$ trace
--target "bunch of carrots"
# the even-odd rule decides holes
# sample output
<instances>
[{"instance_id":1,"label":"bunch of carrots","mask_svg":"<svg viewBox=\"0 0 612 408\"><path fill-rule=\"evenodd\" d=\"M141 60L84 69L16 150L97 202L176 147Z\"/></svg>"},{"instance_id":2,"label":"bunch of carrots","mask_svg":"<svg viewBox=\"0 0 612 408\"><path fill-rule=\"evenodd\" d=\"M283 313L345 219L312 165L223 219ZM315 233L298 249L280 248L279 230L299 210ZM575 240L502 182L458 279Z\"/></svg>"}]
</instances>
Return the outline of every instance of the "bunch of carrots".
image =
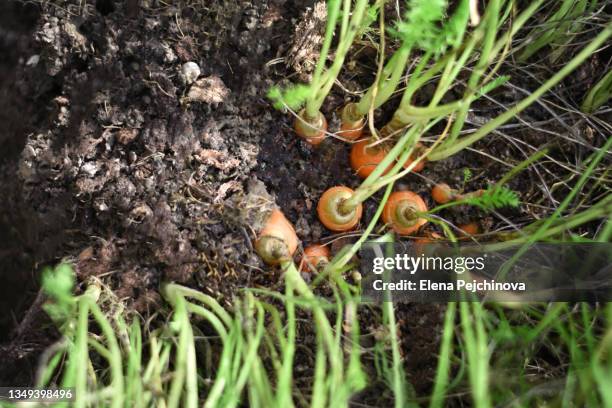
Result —
<instances>
[{"instance_id":1,"label":"bunch of carrots","mask_svg":"<svg viewBox=\"0 0 612 408\"><path fill-rule=\"evenodd\" d=\"M499 188L462 194L445 184L436 185L432 192L434 201L442 205L430 211L422 197L411 191L391 191L394 182L409 173L422 171L428 161L442 160L471 145L518 114L572 71L612 34L610 25L556 75L511 109L501 114L468 136L460 137L471 103L505 83L509 78L497 74L515 34L541 6L544 0L535 0L517 15L513 1L490 0L481 16L472 8L470 0L460 0L448 16L447 0L408 0L406 12L393 28L385 29L384 0L377 0L371 5L368 0L345 1L329 0L326 31L319 58L310 83L290 86L283 90L275 86L268 93L276 108L292 110L296 118L294 129L297 135L313 146L319 146L328 135L327 121L320 108L340 72L351 45L378 19L380 26L381 56L375 80L359 100L348 103L341 110L341 127L334 137L351 145L350 166L363 181L356 190L344 186L332 186L321 195L317 208L318 218L327 229L336 232L350 231L357 227L363 215L363 202L383 188L388 190L383 199L380 217L398 235L413 235L428 222L428 214L448 206L477 200L486 196L515 201ZM277 238L286 240L282 250L273 245L278 260L291 257L297 248L295 232L282 214L269 217L285 227L274 230ZM401 97L399 105L389 121L377 130L372 119L373 112L398 93ZM324 247L317 246L306 249L305 262L313 266L329 261L329 253ZM447 126L433 145L427 148L418 140L436 125L445 122ZM463 95L460 99L448 101L451 88L457 88L456 78L468 68L469 73ZM426 84L436 84L427 106L413 105L415 94ZM385 31L396 40L397 47L387 59L384 55ZM326 69L326 63L335 34L337 39L333 63ZM477 225L471 224L461 228L468 234L479 233ZM259 252L264 260L270 257ZM268 242L263 237L257 242ZM470 23L475 27L468 31Z\"/></svg>"}]
</instances>

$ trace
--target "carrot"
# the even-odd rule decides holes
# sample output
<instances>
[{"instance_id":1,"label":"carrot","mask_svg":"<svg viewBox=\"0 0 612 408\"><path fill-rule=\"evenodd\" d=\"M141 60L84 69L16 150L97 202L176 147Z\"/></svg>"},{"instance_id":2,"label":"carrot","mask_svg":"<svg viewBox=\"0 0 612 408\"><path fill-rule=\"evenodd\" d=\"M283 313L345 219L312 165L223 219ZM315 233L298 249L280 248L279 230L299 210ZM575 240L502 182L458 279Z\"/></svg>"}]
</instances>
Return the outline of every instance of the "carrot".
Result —
<instances>
[{"instance_id":1,"label":"carrot","mask_svg":"<svg viewBox=\"0 0 612 408\"><path fill-rule=\"evenodd\" d=\"M413 253L418 256L419 255L424 255L430 252L434 247L432 244L443 241L444 238L439 234L435 232L427 232L424 237L417 238L413 244Z\"/></svg>"},{"instance_id":2,"label":"carrot","mask_svg":"<svg viewBox=\"0 0 612 408\"><path fill-rule=\"evenodd\" d=\"M412 170L414 172L420 172L424 169L425 165L425 161L421 159L415 166ZM403 165L405 169L409 167L414 161L415 157L409 157Z\"/></svg>"},{"instance_id":3,"label":"carrot","mask_svg":"<svg viewBox=\"0 0 612 408\"><path fill-rule=\"evenodd\" d=\"M256 241L254 246L256 251L266 264L277 265L284 261L291 259L297 248L299 240L293 227L283 214L279 209L274 209L269 216Z\"/></svg>"},{"instance_id":4,"label":"carrot","mask_svg":"<svg viewBox=\"0 0 612 408\"><path fill-rule=\"evenodd\" d=\"M458 197L457 191L451 188L448 184L444 183L440 183L435 185L432 189L431 194L434 201L439 204L444 204L454 200Z\"/></svg>"},{"instance_id":5,"label":"carrot","mask_svg":"<svg viewBox=\"0 0 612 408\"><path fill-rule=\"evenodd\" d=\"M300 270L304 272L309 272L313 270L317 270L320 265L328 263L331 255L331 253L328 247L320 244L312 244L304 249L304 253L300 265Z\"/></svg>"},{"instance_id":6,"label":"carrot","mask_svg":"<svg viewBox=\"0 0 612 408\"><path fill-rule=\"evenodd\" d=\"M470 223L458 226L458 227L461 231L467 235L471 236L476 235L480 233L480 229L478 224L476 222L472 222Z\"/></svg>"},{"instance_id":7,"label":"carrot","mask_svg":"<svg viewBox=\"0 0 612 408\"><path fill-rule=\"evenodd\" d=\"M358 139L361 137L365 123L363 116L357 116L353 113L356 105L353 103L349 103L344 106L341 115L341 128L338 134L341 138L347 141L353 141Z\"/></svg>"},{"instance_id":8,"label":"carrot","mask_svg":"<svg viewBox=\"0 0 612 408\"><path fill-rule=\"evenodd\" d=\"M351 197L354 193L353 189L343 186L335 186L325 191L319 201L317 208L317 212L319 219L324 226L330 230L336 232L342 232L352 230L358 224L363 212L363 208L362 204L357 205L355 208L348 212L342 211L341 206L342 202Z\"/></svg>"},{"instance_id":9,"label":"carrot","mask_svg":"<svg viewBox=\"0 0 612 408\"><path fill-rule=\"evenodd\" d=\"M356 122L342 122L340 130L337 135L345 141L353 141L358 139L362 136L364 123L363 120Z\"/></svg>"},{"instance_id":10,"label":"carrot","mask_svg":"<svg viewBox=\"0 0 612 408\"><path fill-rule=\"evenodd\" d=\"M318 116L314 118L310 118L306 117L306 112L303 110L298 113L298 116L295 121L294 128L297 135L304 139L313 146L319 145L326 137L327 125L327 121L325 117L322 113L318 112Z\"/></svg>"},{"instance_id":11,"label":"carrot","mask_svg":"<svg viewBox=\"0 0 612 408\"><path fill-rule=\"evenodd\" d=\"M364 179L368 177L374 170L379 163L385 158L387 151L378 145L376 146L367 146L372 143L372 139L364 139L354 144L353 144L350 155L350 162L352 169L356 172L358 176Z\"/></svg>"},{"instance_id":12,"label":"carrot","mask_svg":"<svg viewBox=\"0 0 612 408\"><path fill-rule=\"evenodd\" d=\"M441 235L436 232L430 232L425 234L425 236L417 238L414 242L417 243L423 244L432 243L443 240L444 239Z\"/></svg>"},{"instance_id":13,"label":"carrot","mask_svg":"<svg viewBox=\"0 0 612 408\"><path fill-rule=\"evenodd\" d=\"M408 235L415 232L428 222L425 218L419 217L418 213L427 212L427 206L420 196L410 191L392 192L383 210L382 217L384 222L390 225L395 232L401 235Z\"/></svg>"},{"instance_id":14,"label":"carrot","mask_svg":"<svg viewBox=\"0 0 612 408\"><path fill-rule=\"evenodd\" d=\"M451 201L459 200L463 200L475 197L479 197L484 194L485 190L481 189L471 192L463 194L456 190L451 188L448 184L444 183L439 183L433 187L431 193L433 198L436 203L441 204L445 204Z\"/></svg>"},{"instance_id":15,"label":"carrot","mask_svg":"<svg viewBox=\"0 0 612 408\"><path fill-rule=\"evenodd\" d=\"M407 168L422 154L423 146L421 143L417 143L413 152L403 165L405 169ZM414 172L420 172L424 169L425 165L425 159L421 159L415 166L412 170Z\"/></svg>"}]
</instances>

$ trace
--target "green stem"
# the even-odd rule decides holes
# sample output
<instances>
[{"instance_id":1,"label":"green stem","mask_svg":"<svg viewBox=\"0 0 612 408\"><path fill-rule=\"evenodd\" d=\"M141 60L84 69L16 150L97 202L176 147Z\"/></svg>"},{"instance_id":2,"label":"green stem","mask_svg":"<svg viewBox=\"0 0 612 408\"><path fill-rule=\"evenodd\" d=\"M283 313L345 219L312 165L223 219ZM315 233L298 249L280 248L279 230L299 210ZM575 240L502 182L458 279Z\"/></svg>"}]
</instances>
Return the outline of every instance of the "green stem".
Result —
<instances>
[{"instance_id":1,"label":"green stem","mask_svg":"<svg viewBox=\"0 0 612 408\"><path fill-rule=\"evenodd\" d=\"M395 400L393 405L397 408L402 408L406 406L406 403L404 393L404 379L405 377L403 373L400 352L398 342L397 324L396 323L394 309L394 305L390 298L384 302L384 308L387 319L387 324L392 347L392 354L393 388Z\"/></svg>"},{"instance_id":2,"label":"green stem","mask_svg":"<svg viewBox=\"0 0 612 408\"><path fill-rule=\"evenodd\" d=\"M498 1L491 1L487 7L487 13L481 25L484 29L483 43L479 60L471 74L468 80L467 86L463 100L467 101L461 108L453 125L450 136L446 143L451 145L455 141L464 125L470 106L476 98L476 92L480 80L489 64L497 55L492 53L494 46L499 20L500 5Z\"/></svg>"},{"instance_id":3,"label":"green stem","mask_svg":"<svg viewBox=\"0 0 612 408\"><path fill-rule=\"evenodd\" d=\"M252 368L259 359L258 352L260 343L264 333L264 311L262 305L256 302L255 307L257 314L255 333L249 332L248 347L243 354L243 360L241 363L240 371L235 381L234 389L232 399L232 406L236 406L240 401L240 396L252 372ZM289 399L282 402L286 405L278 405L280 406L289 407L293 406L291 399L290 401L291 394L289 394ZM289 376L288 380L291 385L291 376ZM248 316L247 319L252 319L252 316ZM251 297L250 302L254 299ZM286 393L279 393L282 395Z\"/></svg>"},{"instance_id":4,"label":"green stem","mask_svg":"<svg viewBox=\"0 0 612 408\"><path fill-rule=\"evenodd\" d=\"M363 117L368 113L370 109L377 109L388 100L396 89L400 81L402 75L405 70L411 50L410 47L401 46L394 54L387 63L379 80L372 86L368 90L356 106L355 112L357 116ZM377 93L374 98L374 91L376 87Z\"/></svg>"},{"instance_id":5,"label":"green stem","mask_svg":"<svg viewBox=\"0 0 612 408\"><path fill-rule=\"evenodd\" d=\"M482 324L480 313L476 311L480 304L463 301L460 304L460 313L462 330L465 340L465 348L467 352L468 362L468 374L471 386L473 399L475 406L485 408L491 406L488 390L488 383L489 379L487 369L489 360L484 331Z\"/></svg>"},{"instance_id":6,"label":"green stem","mask_svg":"<svg viewBox=\"0 0 612 408\"><path fill-rule=\"evenodd\" d=\"M338 45L333 63L325 75L321 85L317 91L313 93L313 97L307 101L306 110L306 114L310 117L315 117L321 106L325 98L328 94L342 68L346 56L353 42L355 36L361 27L363 18L367 8L368 0L357 0L351 15L350 22L347 21L348 27L346 35L342 36ZM343 18L348 18L348 13L344 13Z\"/></svg>"},{"instance_id":7,"label":"green stem","mask_svg":"<svg viewBox=\"0 0 612 408\"><path fill-rule=\"evenodd\" d=\"M327 20L325 36L311 83L313 89L320 89L321 76L329 53L340 10L340 0L328 0L327 5ZM306 115L311 118L316 117L320 107L316 103L317 91L311 93L306 102Z\"/></svg>"},{"instance_id":8,"label":"green stem","mask_svg":"<svg viewBox=\"0 0 612 408\"><path fill-rule=\"evenodd\" d=\"M178 295L172 302L174 310L174 321L177 325L178 335L178 344L176 352L176 366L168 397L168 408L178 407L185 390L185 394L181 405L190 408L196 408L198 403L197 386L197 376L195 346L191 324L188 314L186 298Z\"/></svg>"},{"instance_id":9,"label":"green stem","mask_svg":"<svg viewBox=\"0 0 612 408\"><path fill-rule=\"evenodd\" d=\"M447 307L443 329L441 344L436 373L436 377L434 383L434 388L429 406L431 408L435 408L442 407L446 396L448 381L450 370L450 363L453 346L452 342L455 326L456 302L450 302Z\"/></svg>"},{"instance_id":10,"label":"green stem","mask_svg":"<svg viewBox=\"0 0 612 408\"><path fill-rule=\"evenodd\" d=\"M610 70L588 93L581 106L581 110L586 113L592 113L605 103L612 98L612 70Z\"/></svg>"},{"instance_id":11,"label":"green stem","mask_svg":"<svg viewBox=\"0 0 612 408\"><path fill-rule=\"evenodd\" d=\"M333 331L323 310L316 302L316 297L297 270L293 262L287 262L283 264L283 268L285 271L285 279L290 281L293 288L308 301L312 302L313 312L318 326L321 330L325 344L329 352L333 354L334 348L334 340Z\"/></svg>"},{"instance_id":12,"label":"green stem","mask_svg":"<svg viewBox=\"0 0 612 408\"><path fill-rule=\"evenodd\" d=\"M92 314L99 326L108 344L109 356L109 363L112 381L113 395L111 407L118 408L123 407L124 388L124 384L122 356L120 348L112 326L100 309L98 305L91 300L87 299L90 303L89 307Z\"/></svg>"},{"instance_id":13,"label":"green stem","mask_svg":"<svg viewBox=\"0 0 612 408\"><path fill-rule=\"evenodd\" d=\"M459 101L452 102L442 105L424 107L420 107L409 105L400 106L394 115L393 120L399 120L404 126L411 123L419 122L423 122L429 119L442 116L446 116L465 106L466 102L463 100L457 100Z\"/></svg>"},{"instance_id":14,"label":"green stem","mask_svg":"<svg viewBox=\"0 0 612 408\"><path fill-rule=\"evenodd\" d=\"M609 23L603 31L586 47L579 53L551 78L529 96L502 114L487 123L472 135L463 138L459 140L453 145L446 147L444 146L440 149L436 149L428 156L428 160L433 161L441 160L451 156L468 147L516 116L529 106L573 71L586 59L590 57L612 34L612 23Z\"/></svg>"},{"instance_id":15,"label":"green stem","mask_svg":"<svg viewBox=\"0 0 612 408\"><path fill-rule=\"evenodd\" d=\"M74 354L70 357L69 368L74 367L74 377L75 397L74 408L85 408L87 393L87 380L88 352L87 348L88 326L89 303L82 299L79 301L77 327L74 348ZM63 386L71 387L72 384L64 383Z\"/></svg>"},{"instance_id":16,"label":"green stem","mask_svg":"<svg viewBox=\"0 0 612 408\"><path fill-rule=\"evenodd\" d=\"M296 321L293 282L291 279L285 279L285 304L287 323L287 333L285 345L283 352L283 360L279 376L277 391L278 395L277 406L282 407L286 407L293 406L293 402L291 398L292 392L292 372L294 364L295 347L296 339Z\"/></svg>"},{"instance_id":17,"label":"green stem","mask_svg":"<svg viewBox=\"0 0 612 408\"><path fill-rule=\"evenodd\" d=\"M203 307L192 303L187 301L187 308L188 312L198 315L206 319L213 327L217 332L222 342L227 341L228 333L225 327L219 318L215 314Z\"/></svg>"},{"instance_id":18,"label":"green stem","mask_svg":"<svg viewBox=\"0 0 612 408\"><path fill-rule=\"evenodd\" d=\"M551 17L546 19L544 26L534 29L527 37L537 37L533 42L529 43L523 51L518 57L518 62L524 62L528 59L535 53L543 47L552 43L560 24L566 19L566 16L575 2L575 0L564 0L559 8Z\"/></svg>"},{"instance_id":19,"label":"green stem","mask_svg":"<svg viewBox=\"0 0 612 408\"><path fill-rule=\"evenodd\" d=\"M330 371L329 376L332 383L332 390L336 387L340 387L343 382L343 378L344 366L342 353L337 353L341 349L336 348L333 330L328 319L323 309L319 304L316 297L297 270L293 262L286 262L282 264L285 273L285 280L289 281L294 290L312 304L312 310L316 324L317 329L321 334L325 345L327 349L330 362Z\"/></svg>"},{"instance_id":20,"label":"green stem","mask_svg":"<svg viewBox=\"0 0 612 408\"><path fill-rule=\"evenodd\" d=\"M529 166L548 154L548 150L549 149L545 148L536 152L525 160L515 166L496 183L495 184L494 188L499 188L506 184L510 180L516 175Z\"/></svg>"},{"instance_id":21,"label":"green stem","mask_svg":"<svg viewBox=\"0 0 612 408\"><path fill-rule=\"evenodd\" d=\"M182 296L195 299L201 302L208 307L222 320L226 327L231 326L233 320L227 312L214 298L199 291L183 286L175 284L166 284L163 288L164 293L166 293L168 298L172 299L178 296Z\"/></svg>"}]
</instances>

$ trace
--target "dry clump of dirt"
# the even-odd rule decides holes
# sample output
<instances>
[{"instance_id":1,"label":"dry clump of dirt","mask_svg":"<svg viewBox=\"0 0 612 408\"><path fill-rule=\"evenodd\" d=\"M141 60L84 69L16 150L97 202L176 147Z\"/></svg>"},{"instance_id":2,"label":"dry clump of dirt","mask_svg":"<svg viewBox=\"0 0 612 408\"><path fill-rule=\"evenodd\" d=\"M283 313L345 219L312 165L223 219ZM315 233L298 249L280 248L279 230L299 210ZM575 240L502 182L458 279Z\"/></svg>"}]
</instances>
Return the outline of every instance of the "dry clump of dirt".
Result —
<instances>
[{"instance_id":1,"label":"dry clump of dirt","mask_svg":"<svg viewBox=\"0 0 612 408\"><path fill-rule=\"evenodd\" d=\"M32 220L42 241L54 241L54 257L73 256L80 277L104 274L110 277L122 298L133 299L135 308L144 310L158 298L157 287L162 279L198 285L208 292L230 299L236 288L258 284L253 272L263 265L249 248L262 218L275 202L255 173L262 138L279 130L268 107L261 99L271 82L262 76L262 64L273 54L271 37L283 26L278 24L284 11L277 3L263 1L258 4L223 2L200 9L198 5L170 6L147 4L134 8L130 2L99 1L93 4L73 0L61 8L43 2L34 35L37 47L31 51L35 63L19 65L20 78L32 93L42 81L54 80L55 87L44 124L29 136L20 156L17 175L23 185L20 201L36 218ZM186 63L192 69L196 64L195 77L186 82L183 72ZM254 196L262 198L270 205L253 205Z\"/></svg>"},{"instance_id":2,"label":"dry clump of dirt","mask_svg":"<svg viewBox=\"0 0 612 408\"><path fill-rule=\"evenodd\" d=\"M322 45L327 15L327 9L325 1L319 1L311 8L307 8L301 16L297 25L296 25L291 47L284 58L286 65L296 72L300 80L304 82L308 82L316 65L319 55L320 46Z\"/></svg>"}]
</instances>

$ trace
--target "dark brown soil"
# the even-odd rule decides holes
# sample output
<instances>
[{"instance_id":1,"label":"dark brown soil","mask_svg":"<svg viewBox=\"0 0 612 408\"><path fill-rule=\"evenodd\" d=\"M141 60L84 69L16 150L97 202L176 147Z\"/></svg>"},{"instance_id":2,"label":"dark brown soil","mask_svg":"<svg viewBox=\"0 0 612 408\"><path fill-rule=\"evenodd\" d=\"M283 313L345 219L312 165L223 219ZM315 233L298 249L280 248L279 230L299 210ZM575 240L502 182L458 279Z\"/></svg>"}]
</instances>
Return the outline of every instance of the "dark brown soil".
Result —
<instances>
[{"instance_id":1,"label":"dark brown soil","mask_svg":"<svg viewBox=\"0 0 612 408\"><path fill-rule=\"evenodd\" d=\"M33 366L39 353L54 337L42 343L33 331L30 339L18 324L35 297L37 274L43 265L53 264L66 257L75 262L80 282L93 275L105 277L119 297L144 314L159 302L158 285L164 279L197 287L227 304L240 287L255 286L279 288L278 272L265 267L252 251L253 223L258 213L248 206L269 193L293 223L303 243L334 239L315 219L316 200L327 187L339 184L354 186L360 184L348 166L348 146L329 139L315 150L293 136L290 116L273 110L264 97L271 85L294 73L282 63L271 63L287 53L297 18L311 2L298 0L191 2L126 1L100 0L89 2L74 0L26 5L13 1L0 4L0 103L0 192L5 199L0 204L0 339L0 350L11 357L0 365L0 384L6 384L26 365ZM405 306L398 310L408 373L419 393L428 391L435 368L442 309L434 306ZM421 175L410 175L397 184L427 196L432 182L441 180L460 187L466 167L474 174L469 188L480 188L496 181L508 168L478 153L466 152L449 160L430 164ZM458 225L478 217L486 231L510 228L499 219L462 209L442 213ZM366 49L354 57L357 68L340 78L346 86L358 89L363 78L371 74L371 52ZM479 145L492 156L515 164L526 157L514 147L494 139ZM509 185L531 200L544 196L543 191L531 191L535 174L527 171ZM337 89L323 107L333 131L337 125L336 110L344 103L344 93ZM200 80L193 85L182 79L181 68L189 60L200 65ZM539 209L524 208L501 213L520 224ZM488 118L497 108L484 107L475 114ZM367 202L365 220L375 211L376 200ZM530 133L530 143L538 146L547 142ZM23 343L34 342L25 353Z\"/></svg>"},{"instance_id":2,"label":"dark brown soil","mask_svg":"<svg viewBox=\"0 0 612 408\"><path fill-rule=\"evenodd\" d=\"M36 108L37 103L46 99L44 87L38 88L34 94L23 93L24 87L18 81L19 73L16 68L26 57L24 51L33 47L32 34L39 14L37 7L14 2L1 2L0 7L0 124L0 194L2 198L0 206L0 353L2 360L0 367L0 384L7 385L10 378L10 384L29 384L40 352L48 343L49 333L39 327L44 315L34 313L27 315L26 310L35 310L37 286L35 271L44 258L35 256L36 251L44 251L43 247L37 248L34 230L28 222L28 211L16 211L20 206L21 185L15 179L18 157L25 144L27 134L37 126L42 115Z\"/></svg>"}]
</instances>

